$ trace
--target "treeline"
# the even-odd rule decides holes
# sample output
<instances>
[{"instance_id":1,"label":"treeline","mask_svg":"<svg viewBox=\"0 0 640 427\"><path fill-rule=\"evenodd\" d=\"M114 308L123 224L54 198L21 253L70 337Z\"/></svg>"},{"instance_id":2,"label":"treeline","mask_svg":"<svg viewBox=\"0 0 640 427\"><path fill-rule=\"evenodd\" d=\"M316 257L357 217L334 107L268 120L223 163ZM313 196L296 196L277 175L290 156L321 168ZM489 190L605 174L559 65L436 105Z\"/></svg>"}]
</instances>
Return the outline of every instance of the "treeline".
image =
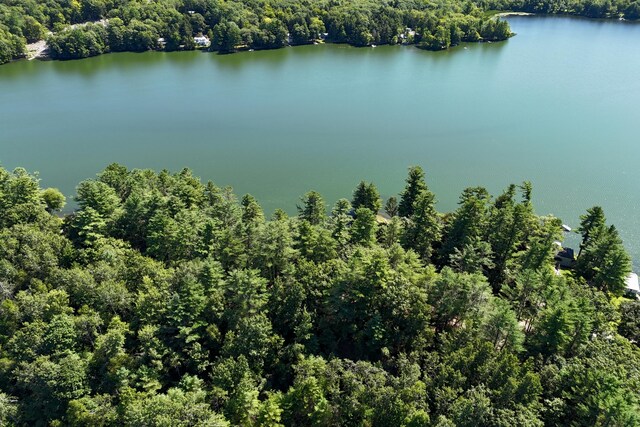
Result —
<instances>
[{"instance_id":1,"label":"treeline","mask_svg":"<svg viewBox=\"0 0 640 427\"><path fill-rule=\"evenodd\" d=\"M521 11L525 12L541 14L566 14L582 16L590 18L608 19L609 18L621 18L629 20L636 20L640 19L640 1L636 0L570 0L566 1L546 0L490 0L485 4L488 9Z\"/></svg>"},{"instance_id":2,"label":"treeline","mask_svg":"<svg viewBox=\"0 0 640 427\"><path fill-rule=\"evenodd\" d=\"M0 25L0 65L23 56L25 51L25 44L24 39L11 33Z\"/></svg>"},{"instance_id":3,"label":"treeline","mask_svg":"<svg viewBox=\"0 0 640 427\"><path fill-rule=\"evenodd\" d=\"M22 169L0 172L0 425L131 426L561 426L565 425L624 426L640 424L640 303L621 298L630 262L614 227L607 224L601 208L592 208L581 219L582 242L576 270L557 272L554 267L555 241L562 237L560 219L534 215L531 185L510 186L496 198L480 187L466 188L454 213L439 214L421 168L411 167L404 190L383 205L390 219L378 215L383 203L374 184L361 181L350 200L339 199L328 216L322 196L313 190L303 196L293 218L278 209L268 221L255 198L247 194L238 201L230 189L199 181L186 169L178 173L133 170L114 164L77 187L77 211L62 218L55 214L64 207L65 198L57 189L40 189L36 178Z\"/></svg>"},{"instance_id":4,"label":"treeline","mask_svg":"<svg viewBox=\"0 0 640 427\"><path fill-rule=\"evenodd\" d=\"M0 59L17 57L23 54L24 42L31 42L47 37L52 57L62 59L81 58L114 51L126 51L194 49L194 35L206 35L212 40L212 50L228 52L241 48L264 49L311 43L320 39L357 46L406 43L429 49L444 49L463 41L503 40L512 35L507 23L489 17L473 2L422 3L405 0L318 1L288 0L260 2L248 1L186 0L164 1L128 0L82 0L71 3L59 0L35 1L0 0ZM16 51L7 49L2 42L11 34L20 39L21 44ZM101 24L91 25L77 24L101 21ZM48 31L54 31L52 35L46 36Z\"/></svg>"}]
</instances>

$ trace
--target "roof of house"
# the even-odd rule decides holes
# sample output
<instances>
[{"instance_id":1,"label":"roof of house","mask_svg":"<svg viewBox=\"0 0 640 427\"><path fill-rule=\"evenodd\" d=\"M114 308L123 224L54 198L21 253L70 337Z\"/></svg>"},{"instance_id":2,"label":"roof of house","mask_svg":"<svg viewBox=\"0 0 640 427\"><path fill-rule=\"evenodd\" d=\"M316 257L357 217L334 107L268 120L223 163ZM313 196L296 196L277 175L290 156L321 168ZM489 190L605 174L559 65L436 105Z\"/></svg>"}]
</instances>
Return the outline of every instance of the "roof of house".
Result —
<instances>
[{"instance_id":1,"label":"roof of house","mask_svg":"<svg viewBox=\"0 0 640 427\"><path fill-rule=\"evenodd\" d=\"M627 289L636 293L640 293L640 285L638 275L634 273L630 273L626 278L625 280L625 284Z\"/></svg>"},{"instance_id":2,"label":"roof of house","mask_svg":"<svg viewBox=\"0 0 640 427\"><path fill-rule=\"evenodd\" d=\"M556 257L573 259L575 258L573 249L568 247L563 247L561 251L559 251L556 255Z\"/></svg>"}]
</instances>

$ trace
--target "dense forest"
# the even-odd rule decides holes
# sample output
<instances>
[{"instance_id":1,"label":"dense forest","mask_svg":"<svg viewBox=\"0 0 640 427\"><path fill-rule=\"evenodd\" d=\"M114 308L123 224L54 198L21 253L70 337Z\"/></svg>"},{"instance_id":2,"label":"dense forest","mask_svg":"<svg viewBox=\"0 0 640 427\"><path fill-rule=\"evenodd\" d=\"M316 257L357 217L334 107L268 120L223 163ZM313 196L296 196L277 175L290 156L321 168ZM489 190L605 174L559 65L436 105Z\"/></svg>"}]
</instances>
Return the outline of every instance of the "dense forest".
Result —
<instances>
[{"instance_id":1,"label":"dense forest","mask_svg":"<svg viewBox=\"0 0 640 427\"><path fill-rule=\"evenodd\" d=\"M383 202L374 184L361 181L350 198L337 201L328 215L323 197L313 190L301 196L296 217L277 210L269 220L251 194L238 200L230 189L202 182L186 169L177 173L131 170L116 164L78 185L75 212L60 216L66 199L57 189L40 189L38 178L24 170L0 171L0 425L7 426L560 426L625 426L640 425L640 302L624 297L624 281L631 265L615 227L607 223L603 210L594 206L581 217L579 254L573 270L556 270L554 256L563 232L559 218L534 214L531 184L512 185L495 198L480 186L463 190L457 210L442 215L419 167L410 167L404 190Z\"/></svg>"},{"instance_id":2,"label":"dense forest","mask_svg":"<svg viewBox=\"0 0 640 427\"><path fill-rule=\"evenodd\" d=\"M576 0L559 2L554 0L534 0L442 1L430 2L411 0L237 0L231 1L211 0L0 0L0 64L24 56L25 44L46 38L52 58L63 59L83 58L108 52L129 51L195 49L194 36L203 35L210 37L212 51L230 52L240 49L265 49L312 43L318 40L362 46L377 44L413 44L424 49L439 50L464 42L504 40L512 35L508 23L493 16L495 10L513 10L540 13L574 14L598 18L614 18L638 19L640 15L640 0Z\"/></svg>"}]
</instances>

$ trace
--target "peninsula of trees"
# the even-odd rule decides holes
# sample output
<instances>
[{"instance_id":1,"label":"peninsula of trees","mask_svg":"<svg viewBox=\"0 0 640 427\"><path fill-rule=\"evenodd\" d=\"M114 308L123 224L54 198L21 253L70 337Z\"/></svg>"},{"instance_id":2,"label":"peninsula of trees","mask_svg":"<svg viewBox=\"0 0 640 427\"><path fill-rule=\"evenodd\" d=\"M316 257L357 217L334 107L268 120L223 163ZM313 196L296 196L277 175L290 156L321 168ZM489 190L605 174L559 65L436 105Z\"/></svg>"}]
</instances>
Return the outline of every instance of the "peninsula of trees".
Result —
<instances>
[{"instance_id":1,"label":"peninsula of trees","mask_svg":"<svg viewBox=\"0 0 640 427\"><path fill-rule=\"evenodd\" d=\"M608 224L601 208L594 207L581 216L579 257L573 270L556 270L553 257L563 230L559 218L534 214L531 184L512 185L495 198L482 187L464 189L455 212L439 213L420 167L410 168L404 190L383 204L388 217L379 216L383 203L373 183L360 182L350 199L337 200L329 215L321 194L311 191L301 197L296 217L277 210L268 221L255 198L247 194L238 201L230 189L199 181L186 169L178 173L131 170L115 164L77 186L77 211L60 218L65 199L57 189L41 189L36 178L22 169L0 171L0 426L540 426L628 426L640 424L640 302L623 297L624 282L631 265L615 227Z\"/></svg>"},{"instance_id":2,"label":"peninsula of trees","mask_svg":"<svg viewBox=\"0 0 640 427\"><path fill-rule=\"evenodd\" d=\"M508 23L492 16L496 10L583 15L588 17L638 19L640 15L640 0L574 0L569 2L517 0L461 1L420 2L411 0L267 0L263 1L235 0L116 0L0 0L0 64L24 56L25 44L47 38L52 58L64 59L83 58L108 52L131 51L193 49L195 35L209 36L212 50L231 52L239 48L264 49L311 43L319 39L358 46L377 44L414 44L422 48L433 50L445 49L461 42L504 40L512 35Z\"/></svg>"}]
</instances>

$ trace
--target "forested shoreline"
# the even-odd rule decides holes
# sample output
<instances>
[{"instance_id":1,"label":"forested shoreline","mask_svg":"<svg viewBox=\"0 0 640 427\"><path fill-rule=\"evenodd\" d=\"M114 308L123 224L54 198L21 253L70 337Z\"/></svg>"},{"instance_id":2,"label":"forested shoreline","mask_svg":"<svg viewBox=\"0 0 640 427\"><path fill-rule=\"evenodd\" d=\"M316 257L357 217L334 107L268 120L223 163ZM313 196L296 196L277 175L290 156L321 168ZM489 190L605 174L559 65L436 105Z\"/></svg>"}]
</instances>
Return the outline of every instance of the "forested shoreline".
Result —
<instances>
[{"instance_id":1,"label":"forested shoreline","mask_svg":"<svg viewBox=\"0 0 640 427\"><path fill-rule=\"evenodd\" d=\"M213 0L82 0L70 2L65 0L0 0L0 64L25 56L25 44L47 39L50 56L55 59L69 59L84 58L110 52L160 50L188 50L196 48L194 36L207 36L211 42L210 50L226 53L242 49L271 49L323 41L363 46L378 44L408 44L431 50L445 49L463 42L499 41L512 36L508 23L494 16L495 11L520 11L549 14L571 14L596 18L622 18L634 20L640 17L640 0L577 0L572 2L505 0L492 0L484 2L452 1L429 3L407 0L354 0L320 0L227 1Z\"/></svg>"},{"instance_id":2,"label":"forested shoreline","mask_svg":"<svg viewBox=\"0 0 640 427\"><path fill-rule=\"evenodd\" d=\"M177 173L133 170L114 164L77 186L77 211L60 217L66 199L57 189L41 189L37 178L23 169L0 170L0 425L17 426L562 426L566 425L627 426L640 424L640 302L624 297L624 282L631 265L617 232L597 206L586 211L580 222L581 245L574 269L557 271L554 256L563 232L559 218L534 214L531 184L512 185L495 197L479 186L464 189L455 212L438 213L422 169L412 166L400 195L383 201L373 183L360 182L350 200L341 199L329 210L318 192L304 193L293 218L279 209L268 220L254 196L235 197L231 189L202 182L187 169Z\"/></svg>"}]
</instances>

